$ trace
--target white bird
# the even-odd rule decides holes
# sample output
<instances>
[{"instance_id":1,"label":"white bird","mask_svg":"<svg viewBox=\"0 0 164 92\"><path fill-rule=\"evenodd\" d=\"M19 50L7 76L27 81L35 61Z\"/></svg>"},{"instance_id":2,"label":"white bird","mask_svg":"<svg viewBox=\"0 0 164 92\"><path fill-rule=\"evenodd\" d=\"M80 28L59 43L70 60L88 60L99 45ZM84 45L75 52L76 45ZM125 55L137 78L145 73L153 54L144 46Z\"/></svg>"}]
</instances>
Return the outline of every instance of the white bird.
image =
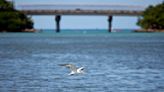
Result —
<instances>
[{"instance_id":1,"label":"white bird","mask_svg":"<svg viewBox=\"0 0 164 92\"><path fill-rule=\"evenodd\" d=\"M60 64L60 66L64 66L70 69L71 71L68 75L80 74L84 74L84 70L83 72L84 68L84 67L77 68L75 65L71 64Z\"/></svg>"}]
</instances>

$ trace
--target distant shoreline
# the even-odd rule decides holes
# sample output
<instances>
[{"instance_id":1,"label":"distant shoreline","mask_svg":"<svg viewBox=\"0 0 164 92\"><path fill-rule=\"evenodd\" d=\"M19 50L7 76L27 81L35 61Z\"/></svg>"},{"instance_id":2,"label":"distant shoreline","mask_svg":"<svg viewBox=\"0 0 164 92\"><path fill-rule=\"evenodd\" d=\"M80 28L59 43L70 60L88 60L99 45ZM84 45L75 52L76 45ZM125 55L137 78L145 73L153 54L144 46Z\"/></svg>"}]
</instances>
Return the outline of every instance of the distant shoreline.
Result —
<instances>
[{"instance_id":1,"label":"distant shoreline","mask_svg":"<svg viewBox=\"0 0 164 92\"><path fill-rule=\"evenodd\" d=\"M137 29L139 30L134 30L134 32L164 32L164 29L160 30L156 29L146 29L148 30L144 29Z\"/></svg>"},{"instance_id":2,"label":"distant shoreline","mask_svg":"<svg viewBox=\"0 0 164 92\"><path fill-rule=\"evenodd\" d=\"M37 30L33 28L34 29L26 29L21 32L37 32L39 30Z\"/></svg>"},{"instance_id":3,"label":"distant shoreline","mask_svg":"<svg viewBox=\"0 0 164 92\"><path fill-rule=\"evenodd\" d=\"M143 33L141 32L145 33L143 32L147 33L160 32L164 32L164 28L163 30L159 30L155 29L157 30L150 29L146 30L147 29L113 29L111 33L114 32L131 32L138 33L136 32L141 33L139 32ZM27 33L25 32L30 33L37 33L40 32L38 33L43 32L46 30L49 31L54 31L55 33L55 29L37 29L34 28L30 29L26 29L19 31L15 31L18 32L23 32ZM87 31L90 32L94 31L92 30L99 32L97 31L101 32L101 31L102 30L102 32L108 32L107 31L107 29L66 29L62 29L61 31L66 31L64 32L73 31L79 32L77 31L83 31L88 32L86 31L89 30L91 31ZM10 32L12 31L7 31L3 30L5 31L0 31L1 32Z\"/></svg>"},{"instance_id":4,"label":"distant shoreline","mask_svg":"<svg viewBox=\"0 0 164 92\"><path fill-rule=\"evenodd\" d=\"M37 32L38 30L33 28L31 29L26 29L17 31L13 31L3 30L1 31L0 29L0 32Z\"/></svg>"}]
</instances>

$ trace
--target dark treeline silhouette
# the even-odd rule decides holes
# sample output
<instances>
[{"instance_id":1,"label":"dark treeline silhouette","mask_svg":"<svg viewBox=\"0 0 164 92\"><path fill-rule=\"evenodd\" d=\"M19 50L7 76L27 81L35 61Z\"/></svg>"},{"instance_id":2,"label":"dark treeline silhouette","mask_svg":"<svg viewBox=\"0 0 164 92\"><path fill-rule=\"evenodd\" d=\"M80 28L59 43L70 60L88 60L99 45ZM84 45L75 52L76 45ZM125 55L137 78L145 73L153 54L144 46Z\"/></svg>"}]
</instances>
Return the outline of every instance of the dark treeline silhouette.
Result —
<instances>
[{"instance_id":1,"label":"dark treeline silhouette","mask_svg":"<svg viewBox=\"0 0 164 92\"><path fill-rule=\"evenodd\" d=\"M4 31L9 32L22 32L26 29L32 29L33 27L33 23L31 19L24 14L15 9L14 10L13 3L11 2L9 2L5 0L0 0L0 32Z\"/></svg>"},{"instance_id":2,"label":"dark treeline silhouette","mask_svg":"<svg viewBox=\"0 0 164 92\"><path fill-rule=\"evenodd\" d=\"M160 30L164 30L164 2L155 6L150 6L143 12L142 16L139 20L137 24L140 26L145 29Z\"/></svg>"}]
</instances>

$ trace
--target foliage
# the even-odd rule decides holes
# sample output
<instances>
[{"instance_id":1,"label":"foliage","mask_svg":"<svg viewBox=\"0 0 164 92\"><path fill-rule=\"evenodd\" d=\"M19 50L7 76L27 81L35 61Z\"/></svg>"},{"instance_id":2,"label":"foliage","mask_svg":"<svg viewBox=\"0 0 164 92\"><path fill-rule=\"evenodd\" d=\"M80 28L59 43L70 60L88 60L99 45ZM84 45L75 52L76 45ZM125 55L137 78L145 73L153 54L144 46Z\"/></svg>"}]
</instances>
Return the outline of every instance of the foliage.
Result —
<instances>
[{"instance_id":1,"label":"foliage","mask_svg":"<svg viewBox=\"0 0 164 92\"><path fill-rule=\"evenodd\" d=\"M0 0L0 31L6 31L13 32L17 32L25 30L26 28L29 29L33 28L33 23L31 19L26 16L26 15L21 12L16 10L13 8L13 4L10 2L8 2L4 0Z\"/></svg>"},{"instance_id":2,"label":"foliage","mask_svg":"<svg viewBox=\"0 0 164 92\"><path fill-rule=\"evenodd\" d=\"M155 6L150 6L143 12L142 16L141 20L140 18L137 24L143 28L146 29L164 29L164 2Z\"/></svg>"}]
</instances>

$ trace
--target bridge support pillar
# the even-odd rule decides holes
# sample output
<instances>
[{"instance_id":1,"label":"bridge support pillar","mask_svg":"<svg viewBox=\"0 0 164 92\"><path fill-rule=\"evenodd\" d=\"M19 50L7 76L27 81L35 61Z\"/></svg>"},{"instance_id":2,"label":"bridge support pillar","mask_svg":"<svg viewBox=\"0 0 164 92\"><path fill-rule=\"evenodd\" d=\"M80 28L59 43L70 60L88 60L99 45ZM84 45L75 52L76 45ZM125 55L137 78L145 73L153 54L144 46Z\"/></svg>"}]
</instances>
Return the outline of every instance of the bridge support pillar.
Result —
<instances>
[{"instance_id":1,"label":"bridge support pillar","mask_svg":"<svg viewBox=\"0 0 164 92\"><path fill-rule=\"evenodd\" d=\"M111 32L112 30L112 22L113 16L108 16L108 32Z\"/></svg>"},{"instance_id":2,"label":"bridge support pillar","mask_svg":"<svg viewBox=\"0 0 164 92\"><path fill-rule=\"evenodd\" d=\"M56 32L60 32L60 24L61 16L60 15L56 15L55 17L56 25Z\"/></svg>"}]
</instances>

